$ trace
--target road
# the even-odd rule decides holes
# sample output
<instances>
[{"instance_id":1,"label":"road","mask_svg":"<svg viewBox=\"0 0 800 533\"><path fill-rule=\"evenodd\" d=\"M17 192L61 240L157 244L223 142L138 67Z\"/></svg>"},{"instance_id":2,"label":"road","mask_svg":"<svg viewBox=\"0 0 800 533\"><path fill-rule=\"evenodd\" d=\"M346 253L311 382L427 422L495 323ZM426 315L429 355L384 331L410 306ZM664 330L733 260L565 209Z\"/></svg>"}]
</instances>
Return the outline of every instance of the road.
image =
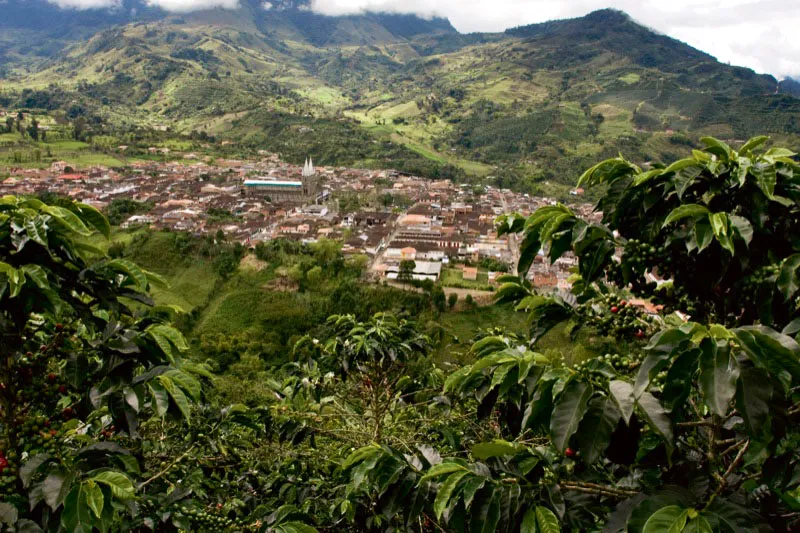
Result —
<instances>
[{"instance_id":1,"label":"road","mask_svg":"<svg viewBox=\"0 0 800 533\"><path fill-rule=\"evenodd\" d=\"M377 253L374 257L369 265L368 270L373 271L375 266L379 265L383 263L383 258L387 249L389 244L394 241L400 229L399 225L396 220L394 227L391 233L386 240L386 246Z\"/></svg>"}]
</instances>

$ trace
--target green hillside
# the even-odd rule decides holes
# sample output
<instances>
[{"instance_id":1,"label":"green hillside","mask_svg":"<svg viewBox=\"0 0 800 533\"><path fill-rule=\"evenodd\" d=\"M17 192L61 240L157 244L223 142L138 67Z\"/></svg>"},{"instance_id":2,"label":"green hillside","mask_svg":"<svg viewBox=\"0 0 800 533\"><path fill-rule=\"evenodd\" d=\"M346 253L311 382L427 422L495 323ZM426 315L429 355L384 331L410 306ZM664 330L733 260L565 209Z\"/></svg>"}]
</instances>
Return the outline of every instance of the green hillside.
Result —
<instances>
[{"instance_id":1,"label":"green hillside","mask_svg":"<svg viewBox=\"0 0 800 533\"><path fill-rule=\"evenodd\" d=\"M246 2L238 12L207 11L179 17L170 16L106 27L86 41L74 40L60 54L20 53L18 46L6 68L0 105L10 109L37 109L68 121L85 115L93 136L145 128L234 140L242 153L264 148L281 152L288 160L298 162L311 152L319 163L399 168L429 176L497 175L503 184L535 193L551 182L550 192L562 193L574 180L574 169L622 151L635 160L669 162L700 136L714 135L734 142L762 132L792 144L800 133L800 99L795 96L797 84L723 64L685 44L642 27L620 12L604 9L581 18L517 28L502 34L458 35L445 21L383 15L324 17L296 7L272 12ZM33 31L0 29L3 38Z\"/></svg>"},{"instance_id":2,"label":"green hillside","mask_svg":"<svg viewBox=\"0 0 800 533\"><path fill-rule=\"evenodd\" d=\"M438 341L439 358L450 360L466 350L464 344L478 329L504 326L521 333L526 329L525 315L514 311L510 305L438 311L433 304L430 295L362 282L363 261L357 257L344 258L339 251L340 245L331 241L309 246L279 241L244 255L238 266L231 271L220 272L218 257L235 252L235 244L215 244L212 238L201 238L173 232L129 231L116 230L111 241L121 250L124 257L161 276L166 284L153 288L152 293L155 303L162 306L178 306L182 311L178 322L189 341L210 358L219 359L218 341L236 339L243 342L258 341L262 357L284 359L298 338L321 328L330 314L351 312L362 318L383 311L414 315ZM320 277L318 272L322 269L330 274Z\"/></svg>"}]
</instances>

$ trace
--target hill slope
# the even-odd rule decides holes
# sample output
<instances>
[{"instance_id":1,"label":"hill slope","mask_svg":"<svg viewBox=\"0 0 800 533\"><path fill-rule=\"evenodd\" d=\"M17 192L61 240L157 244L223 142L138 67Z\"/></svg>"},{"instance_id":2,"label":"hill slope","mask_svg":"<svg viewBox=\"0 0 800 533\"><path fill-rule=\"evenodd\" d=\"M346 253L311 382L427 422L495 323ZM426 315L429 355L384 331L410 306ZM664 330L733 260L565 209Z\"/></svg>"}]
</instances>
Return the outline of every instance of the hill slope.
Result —
<instances>
[{"instance_id":1,"label":"hill slope","mask_svg":"<svg viewBox=\"0 0 800 533\"><path fill-rule=\"evenodd\" d=\"M186 132L197 130L239 141L245 146L279 149L291 158L300 158L309 145L322 152L320 163L401 165L394 158L416 154L437 167L453 163L469 173L488 174L499 165L501 183L531 188L540 181L572 182L572 169L619 150L639 159L669 160L696 136L711 134L735 141L760 132L787 139L800 134L800 101L796 84L717 62L713 57L637 24L621 11L601 10L580 18L516 28L503 34L459 35L446 20L382 14L330 18L308 11L306 2L282 1L267 10L257 0L246 0L237 11L211 10L177 16L149 8L139 0L126 0L122 8L103 17L93 12L71 13L60 32L31 16L24 25L13 16L0 25L0 39L17 42L6 55L6 90L0 105L75 111L93 117L95 124L167 127ZM363 150L363 138L353 129L362 129L382 142L403 147L382 162ZM325 148L323 139L312 139L315 125L338 145ZM38 36L40 48L18 44ZM29 0L30 10L45 0ZM53 42L63 43L63 50L53 51ZM327 135L338 126L342 135ZM90 39L71 38L90 33Z\"/></svg>"}]
</instances>

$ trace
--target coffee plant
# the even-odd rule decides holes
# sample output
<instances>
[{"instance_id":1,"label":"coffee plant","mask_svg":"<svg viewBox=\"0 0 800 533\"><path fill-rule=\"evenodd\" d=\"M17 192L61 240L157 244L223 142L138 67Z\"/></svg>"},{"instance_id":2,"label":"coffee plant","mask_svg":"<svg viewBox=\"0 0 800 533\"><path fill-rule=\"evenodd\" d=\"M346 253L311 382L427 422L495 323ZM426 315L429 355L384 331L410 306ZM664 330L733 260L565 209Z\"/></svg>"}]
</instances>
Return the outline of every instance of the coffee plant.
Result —
<instances>
[{"instance_id":1,"label":"coffee plant","mask_svg":"<svg viewBox=\"0 0 800 533\"><path fill-rule=\"evenodd\" d=\"M488 380L498 388L495 395L486 394L482 401L509 402L526 415L519 431L538 427L549 432L552 444L561 452L573 451L585 468L559 484L581 497L579 509L603 517L605 531L716 531L793 530L800 526L798 469L793 421L797 416L800 347L793 337L799 331L797 274L799 243L795 237L800 211L800 168L791 152L782 148L762 149L767 139L761 136L747 142L737 151L717 139L704 139L707 148L669 166L643 170L620 157L595 165L580 178L579 185L607 187L597 207L602 213L602 223L585 222L563 205L542 208L528 218L512 215L501 218L500 231L524 234L519 270L526 273L534 255L544 248L551 260L573 252L580 262L570 298L539 297L527 282L508 278L497 294L531 313L533 331L540 332L565 320L577 322L617 341L624 352L582 361L570 370L540 364L542 374L507 385L508 372L496 365L461 371L467 380ZM627 311L646 300L646 311ZM458 390L470 392L471 384Z\"/></svg>"},{"instance_id":2,"label":"coffee plant","mask_svg":"<svg viewBox=\"0 0 800 533\"><path fill-rule=\"evenodd\" d=\"M187 359L188 346L182 335L165 321L169 310L155 309L149 295L150 285L161 280L128 261L110 258L94 245L99 236L110 237L110 228L104 216L90 206L69 201L50 206L36 199L9 197L0 198L0 456L0 522L17 531L103 531L130 528L159 531L225 529L285 531L309 531L296 510L257 509L257 505L243 502L249 523L239 518L237 510L224 507L232 500L226 482L238 487L243 479L217 476L221 470L228 474L240 448L249 448L264 426L257 413L246 408L203 411L206 385L213 377L206 368ZM197 509L197 513L181 512L181 504ZM219 454L231 456L231 462L220 461Z\"/></svg>"},{"instance_id":3,"label":"coffee plant","mask_svg":"<svg viewBox=\"0 0 800 533\"><path fill-rule=\"evenodd\" d=\"M499 219L499 232L522 234L518 271L525 275L542 249L551 262L570 252L579 259L570 293L538 294L526 276L503 276L497 299L513 302L531 318L531 333L526 340L501 333L482 337L471 349L476 361L448 376L443 393L455 405L474 410L475 421L496 428L496 437L446 453L372 445L356 450L344 464L353 493L371 494L373 511L409 529L466 531L794 531L800 527L800 474L796 427L800 409L800 347L793 336L799 332L798 299L800 167L787 149L763 149L766 137L750 140L737 151L718 140L705 138L706 149L671 165L644 170L620 157L599 164L580 177L580 186L604 185L606 191L598 204L602 222L584 221L565 205L546 206L527 217L511 214ZM537 346L546 332L561 324L572 334L580 328L590 331L589 351L582 360L569 361L549 351L539 354Z\"/></svg>"}]
</instances>

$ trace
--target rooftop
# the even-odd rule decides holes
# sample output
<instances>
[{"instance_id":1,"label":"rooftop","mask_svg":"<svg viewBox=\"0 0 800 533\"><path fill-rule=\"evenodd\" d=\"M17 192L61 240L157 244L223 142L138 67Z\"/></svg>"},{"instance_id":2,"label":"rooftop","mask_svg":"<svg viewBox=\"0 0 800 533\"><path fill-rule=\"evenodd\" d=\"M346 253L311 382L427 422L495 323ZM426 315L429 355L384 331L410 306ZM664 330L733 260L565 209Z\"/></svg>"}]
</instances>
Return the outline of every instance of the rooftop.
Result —
<instances>
[{"instance_id":1,"label":"rooftop","mask_svg":"<svg viewBox=\"0 0 800 533\"><path fill-rule=\"evenodd\" d=\"M264 186L283 187L302 187L302 182L296 181L263 180L246 180L244 183L245 186L250 187L260 187Z\"/></svg>"}]
</instances>

